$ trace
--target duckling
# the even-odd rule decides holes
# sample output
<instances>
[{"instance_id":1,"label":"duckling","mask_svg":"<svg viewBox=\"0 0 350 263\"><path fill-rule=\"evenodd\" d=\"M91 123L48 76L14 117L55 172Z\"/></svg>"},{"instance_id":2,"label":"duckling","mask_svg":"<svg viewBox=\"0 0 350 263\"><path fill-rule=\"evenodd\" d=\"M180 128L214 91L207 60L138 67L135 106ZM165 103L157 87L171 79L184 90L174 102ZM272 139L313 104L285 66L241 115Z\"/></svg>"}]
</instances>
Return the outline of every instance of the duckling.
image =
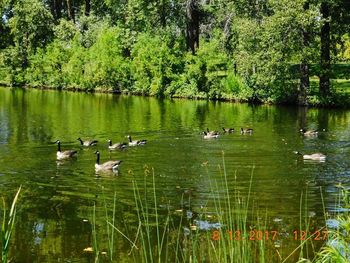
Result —
<instances>
[{"instance_id":1,"label":"duckling","mask_svg":"<svg viewBox=\"0 0 350 263\"><path fill-rule=\"evenodd\" d=\"M214 134L208 133L204 131L204 133L203 131L204 137L202 138L207 139L212 139L220 137L219 136L219 134Z\"/></svg>"},{"instance_id":2,"label":"duckling","mask_svg":"<svg viewBox=\"0 0 350 263\"><path fill-rule=\"evenodd\" d=\"M97 172L100 171L110 171L117 172L122 161L118 160L112 161L108 161L104 163L101 164L99 163L100 159L100 153L101 152L97 151L95 153L97 157L95 165L95 169Z\"/></svg>"},{"instance_id":3,"label":"duckling","mask_svg":"<svg viewBox=\"0 0 350 263\"><path fill-rule=\"evenodd\" d=\"M123 143L118 143L112 144L112 142L110 139L108 140L109 144L108 148L111 150L119 149L123 149L127 147L127 143L121 142Z\"/></svg>"},{"instance_id":4,"label":"duckling","mask_svg":"<svg viewBox=\"0 0 350 263\"><path fill-rule=\"evenodd\" d=\"M225 134L226 133L233 133L234 132L234 128L227 128L227 129L223 127L222 128Z\"/></svg>"},{"instance_id":5,"label":"duckling","mask_svg":"<svg viewBox=\"0 0 350 263\"><path fill-rule=\"evenodd\" d=\"M76 139L79 141L80 141L81 146L90 147L88 146L93 146L97 145L97 142L99 141L95 140L90 140L84 141L80 138Z\"/></svg>"},{"instance_id":6,"label":"duckling","mask_svg":"<svg viewBox=\"0 0 350 263\"><path fill-rule=\"evenodd\" d=\"M127 136L127 137L129 140L129 146L134 146L145 145L147 142L147 140L140 140L132 141L132 139L130 135Z\"/></svg>"},{"instance_id":7,"label":"duckling","mask_svg":"<svg viewBox=\"0 0 350 263\"><path fill-rule=\"evenodd\" d=\"M314 130L310 130L300 129L300 131L304 136L311 137L317 137L318 135L318 131Z\"/></svg>"},{"instance_id":8,"label":"duckling","mask_svg":"<svg viewBox=\"0 0 350 263\"><path fill-rule=\"evenodd\" d=\"M300 155L302 155L303 159L306 160L324 161L326 160L326 155L325 155L321 153L314 153L309 155L300 153L301 152L296 151L293 153Z\"/></svg>"},{"instance_id":9,"label":"duckling","mask_svg":"<svg viewBox=\"0 0 350 263\"><path fill-rule=\"evenodd\" d=\"M219 135L219 132L217 131L210 131L208 127L206 133L210 135Z\"/></svg>"},{"instance_id":10,"label":"duckling","mask_svg":"<svg viewBox=\"0 0 350 263\"><path fill-rule=\"evenodd\" d=\"M71 150L61 151L61 147L60 142L58 139L55 143L57 143L58 147L57 154L57 160L61 160L66 159L73 157L77 154L77 151L75 150Z\"/></svg>"},{"instance_id":11,"label":"duckling","mask_svg":"<svg viewBox=\"0 0 350 263\"><path fill-rule=\"evenodd\" d=\"M251 128L245 129L241 128L240 131L241 135L244 134L250 134L250 136L253 132L253 129Z\"/></svg>"}]
</instances>

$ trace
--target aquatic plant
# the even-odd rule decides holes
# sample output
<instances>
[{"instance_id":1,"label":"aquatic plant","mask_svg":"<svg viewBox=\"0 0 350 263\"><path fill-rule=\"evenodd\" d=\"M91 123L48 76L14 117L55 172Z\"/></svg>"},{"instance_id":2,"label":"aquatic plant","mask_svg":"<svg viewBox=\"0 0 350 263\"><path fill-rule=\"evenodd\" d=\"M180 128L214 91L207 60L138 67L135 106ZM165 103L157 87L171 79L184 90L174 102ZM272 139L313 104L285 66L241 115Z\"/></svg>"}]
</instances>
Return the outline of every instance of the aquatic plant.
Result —
<instances>
[{"instance_id":1,"label":"aquatic plant","mask_svg":"<svg viewBox=\"0 0 350 263\"><path fill-rule=\"evenodd\" d=\"M340 209L336 216L336 219L328 220L327 221L330 228L328 232L328 242L322 247L320 251L312 262L320 263L333 262L350 262L350 239L349 235L350 231L350 195L349 191L340 185L339 188L340 192L338 196L338 206L345 209Z\"/></svg>"},{"instance_id":2,"label":"aquatic plant","mask_svg":"<svg viewBox=\"0 0 350 263\"><path fill-rule=\"evenodd\" d=\"M202 207L200 212L191 211L184 207L175 211L170 211L169 205L167 211L160 211L157 201L155 176L153 170L147 170L143 189L134 180L133 182L137 216L140 223L140 233L137 238L141 251L134 251L134 258L142 259L142 262L189 262L265 262L266 241L262 232L257 230L266 227L266 216L265 222L261 222L260 215L256 214L257 218L255 227L249 228L248 223L249 212L251 211L250 195L253 178L254 167L251 173L250 183L247 196L241 196L239 191L229 192L228 181L224 160L221 167L221 179L219 184L216 180L210 181L211 196L205 203L214 202L214 211L208 211L207 207ZM152 178L149 184L147 178ZM196 212L196 218L191 217ZM151 184L151 189L146 187ZM183 204L184 195L181 198ZM149 205L150 200L153 205ZM254 237L251 235L260 235Z\"/></svg>"},{"instance_id":3,"label":"aquatic plant","mask_svg":"<svg viewBox=\"0 0 350 263\"><path fill-rule=\"evenodd\" d=\"M6 206L4 198L3 199L3 218L1 230L0 235L1 233L2 249L2 261L3 263L7 263L8 261L8 255L10 247L10 242L12 234L14 230L15 225L16 213L17 213L16 206L21 189L21 186L20 186L12 202L11 208L9 212L9 214L7 214L6 210Z\"/></svg>"}]
</instances>

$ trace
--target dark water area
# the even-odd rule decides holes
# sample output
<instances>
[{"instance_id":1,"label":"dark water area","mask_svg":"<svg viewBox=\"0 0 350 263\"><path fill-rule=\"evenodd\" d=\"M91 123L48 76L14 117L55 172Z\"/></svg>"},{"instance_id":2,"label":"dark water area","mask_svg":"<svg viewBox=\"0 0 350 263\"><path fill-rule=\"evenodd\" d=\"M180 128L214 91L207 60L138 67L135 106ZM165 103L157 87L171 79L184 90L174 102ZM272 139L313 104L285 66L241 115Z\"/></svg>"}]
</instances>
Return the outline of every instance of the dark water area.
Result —
<instances>
[{"instance_id":1,"label":"dark water area","mask_svg":"<svg viewBox=\"0 0 350 263\"><path fill-rule=\"evenodd\" d=\"M135 183L141 188L153 186L152 177L154 173L157 210L161 214L170 213L179 224L180 220L176 211L186 211L187 220L181 222L187 230L189 220L199 228L218 223L213 219L205 223L196 221L189 214L196 214L205 209L210 214L216 212L213 197L219 198L226 189L217 186L213 192L213 182L223 183L224 169L227 175L228 191L238 190L241 196L249 197L252 225L255 214L261 214L266 222L266 229L281 232L276 248L284 258L301 243L293 239L293 231L300 228L300 218L308 218L312 230L324 226L324 210L330 214L338 211L339 187L340 182L346 188L350 186L350 172L349 111L343 110L287 107L264 105L256 106L219 102L180 100L162 100L144 97L0 88L0 192L9 207L16 190L22 185L15 230L12 240L10 254L14 262L94 262L94 255L83 250L93 246L93 212L95 208L97 235L101 252L107 249L106 213L111 216L115 199L115 226L133 240L139 224L135 202ZM94 152L99 149L102 161L119 159L123 161L118 175L106 174L96 174L94 166L96 158ZM133 262L138 260L128 254L131 248L130 242L116 232L116 238L113 247L115 262ZM133 139L147 139L148 143L144 146L130 147L124 150L108 151L107 140L111 139L113 143L126 141L129 133ZM66 161L56 161L57 144L52 143L58 139L62 142L62 149L78 149L78 158ZM217 139L206 140L201 133L207 128L221 131L222 127L236 128L233 134L223 134ZM327 155L326 162L304 161L292 151L299 151L306 154L321 152ZM78 138L99 140L98 146L84 148L79 145ZM298 130L303 128L320 130L318 137L304 137ZM240 127L255 129L252 135L240 135ZM149 199L144 199L154 208L153 191Z\"/></svg>"}]
</instances>

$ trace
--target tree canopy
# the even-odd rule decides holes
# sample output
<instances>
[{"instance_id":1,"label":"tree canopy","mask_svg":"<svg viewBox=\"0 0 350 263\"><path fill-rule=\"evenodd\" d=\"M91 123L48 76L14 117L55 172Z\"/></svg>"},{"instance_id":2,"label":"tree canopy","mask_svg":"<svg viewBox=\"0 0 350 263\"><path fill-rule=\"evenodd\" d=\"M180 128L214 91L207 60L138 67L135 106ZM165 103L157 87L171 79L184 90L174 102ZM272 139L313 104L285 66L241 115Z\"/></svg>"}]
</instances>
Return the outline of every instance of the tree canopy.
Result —
<instances>
[{"instance_id":1,"label":"tree canopy","mask_svg":"<svg viewBox=\"0 0 350 263\"><path fill-rule=\"evenodd\" d=\"M246 101L301 104L318 103L322 104L339 103L332 79L349 78L350 40L350 2L345 0L261 0L257 1L245 0L234 1L222 0L106 0L5 0L0 3L0 82L9 85L23 85L73 89L103 90L162 96L223 99Z\"/></svg>"}]
</instances>

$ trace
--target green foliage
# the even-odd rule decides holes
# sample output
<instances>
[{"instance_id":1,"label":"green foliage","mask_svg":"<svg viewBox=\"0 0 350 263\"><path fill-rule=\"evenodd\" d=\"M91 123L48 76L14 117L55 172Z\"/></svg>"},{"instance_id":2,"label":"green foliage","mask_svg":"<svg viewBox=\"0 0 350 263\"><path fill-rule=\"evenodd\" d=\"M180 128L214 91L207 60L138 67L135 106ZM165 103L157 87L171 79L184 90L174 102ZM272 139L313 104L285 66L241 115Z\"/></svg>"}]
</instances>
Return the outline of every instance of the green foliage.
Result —
<instances>
[{"instance_id":1,"label":"green foliage","mask_svg":"<svg viewBox=\"0 0 350 263\"><path fill-rule=\"evenodd\" d=\"M67 1L60 8L56 1L26 0L6 1L0 2L0 31L4 34L0 34L0 81L12 85L46 86L56 88L67 88L115 90L148 95L163 96L222 99L280 103L296 103L300 91L301 63L312 65L309 76L318 75L323 72L320 65L321 43L320 30L327 20L321 17L320 1L289 0L235 1L221 0L215 1L154 1L136 0L128 1L104 0L97 3L90 0ZM350 59L349 51L350 5L344 0L323 1L331 12L331 53L333 72L326 74L333 78L337 77L348 78L346 70L338 71L339 67L334 66L337 62L345 63ZM200 23L189 30L191 5L198 3L198 13L194 14ZM188 50L195 42L195 55L187 54Z\"/></svg>"},{"instance_id":2,"label":"green foliage","mask_svg":"<svg viewBox=\"0 0 350 263\"><path fill-rule=\"evenodd\" d=\"M68 61L68 52L62 43L56 40L44 48L39 48L36 53L30 56L30 65L27 71L26 78L27 82L35 86L46 86L58 88L65 86L63 81L64 75L62 71Z\"/></svg>"},{"instance_id":3,"label":"green foliage","mask_svg":"<svg viewBox=\"0 0 350 263\"><path fill-rule=\"evenodd\" d=\"M44 3L38 0L17 0L13 8L14 15L9 21L9 25L11 29L11 33L14 37L14 40L17 46L24 48L29 53L35 48L44 46L50 41L52 34L53 19L51 14L44 5Z\"/></svg>"},{"instance_id":4,"label":"green foliage","mask_svg":"<svg viewBox=\"0 0 350 263\"><path fill-rule=\"evenodd\" d=\"M230 72L227 76L226 78L222 79L221 84L224 90L224 92L231 95L229 98L232 98L241 101L248 101L252 98L254 94L254 90L245 84L244 80L241 77Z\"/></svg>"},{"instance_id":5,"label":"green foliage","mask_svg":"<svg viewBox=\"0 0 350 263\"><path fill-rule=\"evenodd\" d=\"M349 62L350 60L350 38L349 34L344 34L341 39L341 43L336 46L337 48L338 53L337 58L341 61Z\"/></svg>"},{"instance_id":6,"label":"green foliage","mask_svg":"<svg viewBox=\"0 0 350 263\"><path fill-rule=\"evenodd\" d=\"M249 86L254 89L254 96L257 100L278 102L295 101L297 92L298 82L295 80L296 76L290 72L290 63L293 62L299 64L302 58L313 59L313 50L308 50L304 47L301 29L309 27L313 20L310 18L314 17L314 9L305 14L303 7L304 1L271 1L271 7L275 10L273 14L265 18L263 22L249 19L243 19L238 21L239 39L240 44L235 55L240 74L244 76Z\"/></svg>"},{"instance_id":7,"label":"green foliage","mask_svg":"<svg viewBox=\"0 0 350 263\"><path fill-rule=\"evenodd\" d=\"M205 98L210 98L223 99L221 98L231 99L234 94L232 85L232 75L228 81L227 73L228 69L227 61L229 60L227 55L223 46L218 37L208 41L202 40L202 44L195 55L188 53L184 58L184 62L185 66L183 71L171 84L167 90L167 94L171 96L178 97ZM243 89L243 84L239 88Z\"/></svg>"},{"instance_id":8,"label":"green foliage","mask_svg":"<svg viewBox=\"0 0 350 263\"><path fill-rule=\"evenodd\" d=\"M323 246L320 252L317 256L313 262L319 263L328 262L348 262L350 258L350 240L348 234L350 230L350 215L348 211L350 206L349 199L349 191L342 187L341 191L342 203L346 208L344 210L345 212L338 214L334 220L336 224L333 229L329 229L328 240L325 246Z\"/></svg>"},{"instance_id":9,"label":"green foliage","mask_svg":"<svg viewBox=\"0 0 350 263\"><path fill-rule=\"evenodd\" d=\"M145 34L140 34L131 52L132 60L131 71L134 84L133 91L137 93L161 96L163 95L165 90L174 78L176 73L178 73L181 68L181 58L173 51L179 43L172 43L167 36L160 36L144 33ZM169 46L172 44L175 46Z\"/></svg>"},{"instance_id":10,"label":"green foliage","mask_svg":"<svg viewBox=\"0 0 350 263\"><path fill-rule=\"evenodd\" d=\"M83 73L83 86L88 88L101 87L115 90L119 90L125 87L129 86L130 73L129 72L129 64L128 59L123 57L123 30L117 27L111 27L100 32L95 43L86 51L87 58L85 62Z\"/></svg>"},{"instance_id":11,"label":"green foliage","mask_svg":"<svg viewBox=\"0 0 350 263\"><path fill-rule=\"evenodd\" d=\"M29 63L28 60L28 56L36 51L36 49L45 46L50 40L52 36L52 29L53 23L52 16L41 1L37 0L30 0L28 1L20 0L15 2L12 10L13 16L8 21L8 25L11 31L11 35L13 36L14 45L7 48L4 54L5 58L4 63L10 76L10 84L23 84L25 79L25 70Z\"/></svg>"}]
</instances>

